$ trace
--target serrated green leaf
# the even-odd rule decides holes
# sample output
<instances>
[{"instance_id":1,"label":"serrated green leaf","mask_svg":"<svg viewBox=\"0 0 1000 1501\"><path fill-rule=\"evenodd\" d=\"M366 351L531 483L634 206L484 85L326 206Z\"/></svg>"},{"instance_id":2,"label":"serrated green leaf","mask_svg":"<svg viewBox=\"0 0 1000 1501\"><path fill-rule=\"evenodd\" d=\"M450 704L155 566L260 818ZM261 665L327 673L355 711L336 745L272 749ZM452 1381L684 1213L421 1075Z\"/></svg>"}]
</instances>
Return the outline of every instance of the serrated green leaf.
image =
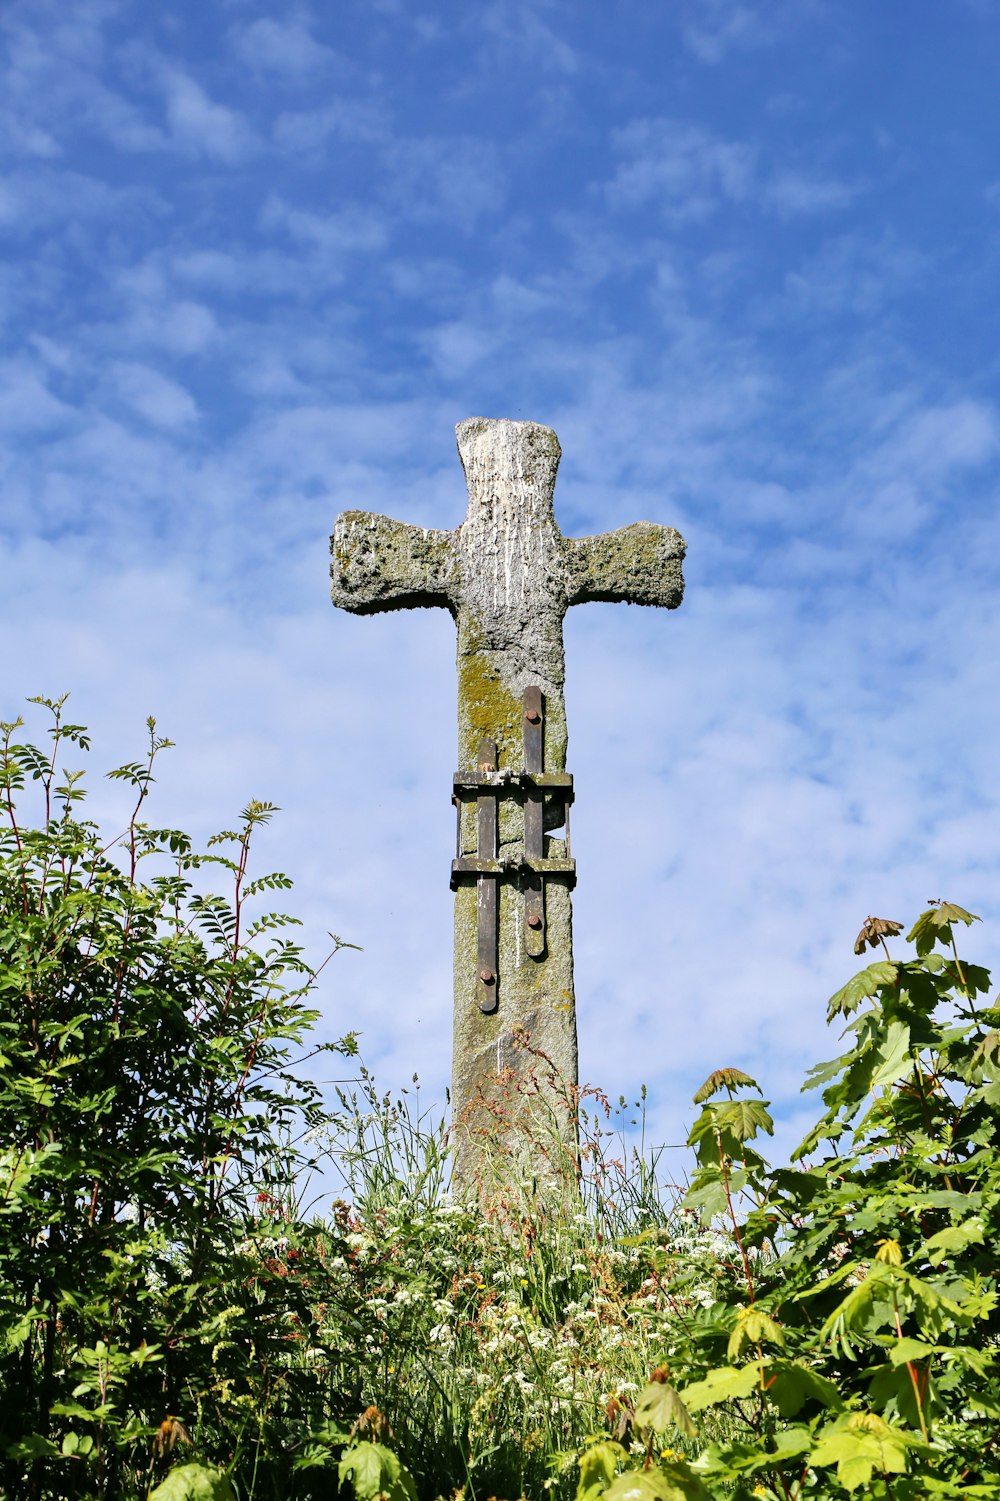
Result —
<instances>
[{"instance_id":1,"label":"serrated green leaf","mask_svg":"<svg viewBox=\"0 0 1000 1501\"><path fill-rule=\"evenodd\" d=\"M775 1402L782 1418L795 1417L807 1401L814 1400L834 1411L842 1411L843 1403L837 1384L811 1368L790 1360L772 1360L767 1363L766 1374L768 1393Z\"/></svg>"},{"instance_id":2,"label":"serrated green leaf","mask_svg":"<svg viewBox=\"0 0 1000 1501\"><path fill-rule=\"evenodd\" d=\"M306 1442L296 1453L292 1461L292 1470L303 1470L313 1468L324 1467L330 1463L332 1458L330 1448L317 1442Z\"/></svg>"},{"instance_id":3,"label":"serrated green leaf","mask_svg":"<svg viewBox=\"0 0 1000 1501\"><path fill-rule=\"evenodd\" d=\"M962 922L969 926L980 918L953 903L941 902L930 908L919 916L907 937L907 941L915 944L919 957L929 953L937 941L950 946L953 940L952 923Z\"/></svg>"},{"instance_id":4,"label":"serrated green leaf","mask_svg":"<svg viewBox=\"0 0 1000 1501\"><path fill-rule=\"evenodd\" d=\"M606 1501L674 1501L674 1493L666 1488L658 1470L643 1471L638 1469L618 1476L602 1494Z\"/></svg>"},{"instance_id":5,"label":"serrated green leaf","mask_svg":"<svg viewBox=\"0 0 1000 1501\"><path fill-rule=\"evenodd\" d=\"M709 1371L704 1379L683 1389L680 1394L681 1399L689 1412L695 1412L724 1401L747 1396L760 1386L760 1368L752 1363L741 1367L726 1366Z\"/></svg>"},{"instance_id":6,"label":"serrated green leaf","mask_svg":"<svg viewBox=\"0 0 1000 1501\"><path fill-rule=\"evenodd\" d=\"M149 1501L234 1501L234 1493L228 1477L223 1471L194 1463L176 1465L166 1477L149 1495Z\"/></svg>"},{"instance_id":7,"label":"serrated green leaf","mask_svg":"<svg viewBox=\"0 0 1000 1501\"><path fill-rule=\"evenodd\" d=\"M650 1381L640 1394L635 1406L635 1420L637 1424L649 1427L658 1432L674 1427L688 1435L694 1434L695 1429L689 1413L675 1389L666 1381Z\"/></svg>"},{"instance_id":8,"label":"serrated green leaf","mask_svg":"<svg viewBox=\"0 0 1000 1501\"><path fill-rule=\"evenodd\" d=\"M747 1343L755 1345L767 1342L783 1348L785 1344L784 1333L778 1324L763 1311L753 1306L741 1310L738 1316L736 1325L728 1341L727 1354L730 1360L735 1359Z\"/></svg>"},{"instance_id":9,"label":"serrated green leaf","mask_svg":"<svg viewBox=\"0 0 1000 1501\"><path fill-rule=\"evenodd\" d=\"M925 1241L924 1246L928 1259L933 1266L939 1266L950 1255L964 1251L971 1244L984 1244L984 1227L981 1219L976 1215L956 1226L949 1226L933 1235Z\"/></svg>"},{"instance_id":10,"label":"serrated green leaf","mask_svg":"<svg viewBox=\"0 0 1000 1501\"><path fill-rule=\"evenodd\" d=\"M49 1439L40 1435L32 1434L9 1445L5 1452L8 1458L19 1461L30 1461L38 1458L58 1456L60 1451L56 1445Z\"/></svg>"},{"instance_id":11,"label":"serrated green leaf","mask_svg":"<svg viewBox=\"0 0 1000 1501\"><path fill-rule=\"evenodd\" d=\"M978 1375L984 1377L993 1375L992 1367L996 1364L997 1352L976 1347L960 1346L952 1346L943 1350L943 1359L948 1364L954 1364L966 1367Z\"/></svg>"},{"instance_id":12,"label":"serrated green leaf","mask_svg":"<svg viewBox=\"0 0 1000 1501\"><path fill-rule=\"evenodd\" d=\"M594 1501L602 1495L614 1477L619 1463L626 1458L626 1450L619 1444L612 1441L603 1441L592 1445L578 1457L579 1479L575 1501Z\"/></svg>"},{"instance_id":13,"label":"serrated green leaf","mask_svg":"<svg viewBox=\"0 0 1000 1501\"><path fill-rule=\"evenodd\" d=\"M361 1441L348 1449L338 1465L338 1476L341 1483L350 1478L358 1501L416 1501L416 1490L412 1477L394 1453L383 1445Z\"/></svg>"},{"instance_id":14,"label":"serrated green leaf","mask_svg":"<svg viewBox=\"0 0 1000 1501\"><path fill-rule=\"evenodd\" d=\"M940 1347L914 1338L902 1337L893 1345L889 1347L889 1353L891 1364L896 1367L930 1357L939 1352Z\"/></svg>"},{"instance_id":15,"label":"serrated green leaf","mask_svg":"<svg viewBox=\"0 0 1000 1501\"><path fill-rule=\"evenodd\" d=\"M827 1019L830 1023L837 1015L850 1016L865 999L875 996L881 987L896 984L900 967L894 962L880 960L861 971L830 998L827 1004Z\"/></svg>"},{"instance_id":16,"label":"serrated green leaf","mask_svg":"<svg viewBox=\"0 0 1000 1501\"><path fill-rule=\"evenodd\" d=\"M748 1087L760 1090L759 1086L753 1078L738 1068L732 1067L723 1067L712 1072L692 1097L694 1104L701 1104L723 1089L730 1090L740 1087Z\"/></svg>"},{"instance_id":17,"label":"serrated green leaf","mask_svg":"<svg viewBox=\"0 0 1000 1501\"><path fill-rule=\"evenodd\" d=\"M684 1463L668 1463L646 1470L630 1471L617 1477L603 1494L602 1501L713 1501L712 1497L698 1477Z\"/></svg>"},{"instance_id":18,"label":"serrated green leaf","mask_svg":"<svg viewBox=\"0 0 1000 1501\"><path fill-rule=\"evenodd\" d=\"M844 1134L847 1128L844 1123L823 1118L809 1131L791 1154L791 1160L798 1161L813 1154L820 1143L825 1140L836 1141ZM808 1080L802 1089L812 1088L824 1081L822 1078Z\"/></svg>"},{"instance_id":19,"label":"serrated green leaf","mask_svg":"<svg viewBox=\"0 0 1000 1501\"><path fill-rule=\"evenodd\" d=\"M869 1084L871 1091L885 1088L911 1073L914 1067L914 1061L911 1055L910 1028L904 1021L893 1021L888 1026L885 1037L878 1050L879 1063L872 1074Z\"/></svg>"},{"instance_id":20,"label":"serrated green leaf","mask_svg":"<svg viewBox=\"0 0 1000 1501\"><path fill-rule=\"evenodd\" d=\"M906 1472L907 1436L896 1430L875 1414L853 1413L839 1418L833 1426L820 1433L810 1455L810 1463L816 1467L837 1466L837 1478L847 1490L852 1491L869 1484L874 1470L887 1474L901 1474Z\"/></svg>"},{"instance_id":21,"label":"serrated green leaf","mask_svg":"<svg viewBox=\"0 0 1000 1501\"><path fill-rule=\"evenodd\" d=\"M716 1128L731 1131L739 1143L753 1139L759 1130L763 1130L769 1134L773 1134L773 1121L763 1101L752 1100L733 1100L711 1107Z\"/></svg>"}]
</instances>

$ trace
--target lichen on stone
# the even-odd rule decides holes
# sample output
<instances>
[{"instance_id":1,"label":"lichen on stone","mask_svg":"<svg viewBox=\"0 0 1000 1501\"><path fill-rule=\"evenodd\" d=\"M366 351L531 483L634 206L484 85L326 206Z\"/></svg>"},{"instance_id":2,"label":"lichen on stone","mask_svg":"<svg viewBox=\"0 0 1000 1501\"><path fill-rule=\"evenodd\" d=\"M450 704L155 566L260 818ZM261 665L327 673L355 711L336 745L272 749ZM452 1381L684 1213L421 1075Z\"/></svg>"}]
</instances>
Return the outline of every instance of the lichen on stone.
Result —
<instances>
[{"instance_id":1,"label":"lichen on stone","mask_svg":"<svg viewBox=\"0 0 1000 1501\"><path fill-rule=\"evenodd\" d=\"M684 542L674 529L643 521L607 534L576 539L563 538L555 520L553 494L561 451L554 431L539 424L471 418L455 430L469 493L467 517L455 532L419 528L381 516L350 510L337 519L331 543L332 596L338 606L359 613L429 605L449 607L457 622L459 770L472 771L482 737L497 741L499 768L523 769L523 691L537 685L544 695L544 770L565 771L567 746L563 620L570 604L606 599L673 608L682 601ZM484 1016L477 1004L477 912L475 879L461 882L455 898L453 1094L457 1190L475 1185L484 1156L480 1125L503 1135L502 1115L494 1113L498 1077L538 1069L537 1049L557 1078L576 1084L577 1054L569 881L556 876L546 879L546 948L541 956L528 955L522 929L525 899L516 878L500 880L498 1011ZM498 834L501 851L523 844L523 793L499 798ZM476 797L464 797L459 841L466 854L477 850ZM549 1085L540 1093L540 1112L569 1126ZM546 796L545 827L558 829L563 821L562 799Z\"/></svg>"}]
</instances>

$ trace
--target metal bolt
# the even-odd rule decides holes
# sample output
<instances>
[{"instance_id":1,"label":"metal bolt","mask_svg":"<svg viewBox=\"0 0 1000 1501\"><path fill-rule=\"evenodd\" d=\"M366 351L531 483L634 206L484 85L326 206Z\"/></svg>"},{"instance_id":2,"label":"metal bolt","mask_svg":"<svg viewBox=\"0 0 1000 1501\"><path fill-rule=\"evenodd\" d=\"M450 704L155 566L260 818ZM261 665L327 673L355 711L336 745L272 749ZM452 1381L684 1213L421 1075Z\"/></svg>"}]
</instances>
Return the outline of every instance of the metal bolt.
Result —
<instances>
[{"instance_id":1,"label":"metal bolt","mask_svg":"<svg viewBox=\"0 0 1000 1501\"><path fill-rule=\"evenodd\" d=\"M491 970L484 969L480 971L479 977L482 982L487 985L492 985L495 981L495 976Z\"/></svg>"},{"instance_id":2,"label":"metal bolt","mask_svg":"<svg viewBox=\"0 0 1000 1501\"><path fill-rule=\"evenodd\" d=\"M536 930L542 928L542 916L536 913L534 913L528 916L527 921L528 928L529 927Z\"/></svg>"},{"instance_id":3,"label":"metal bolt","mask_svg":"<svg viewBox=\"0 0 1000 1501\"><path fill-rule=\"evenodd\" d=\"M526 710L525 716L529 723L536 724L540 722L541 716L539 712L534 709Z\"/></svg>"}]
</instances>

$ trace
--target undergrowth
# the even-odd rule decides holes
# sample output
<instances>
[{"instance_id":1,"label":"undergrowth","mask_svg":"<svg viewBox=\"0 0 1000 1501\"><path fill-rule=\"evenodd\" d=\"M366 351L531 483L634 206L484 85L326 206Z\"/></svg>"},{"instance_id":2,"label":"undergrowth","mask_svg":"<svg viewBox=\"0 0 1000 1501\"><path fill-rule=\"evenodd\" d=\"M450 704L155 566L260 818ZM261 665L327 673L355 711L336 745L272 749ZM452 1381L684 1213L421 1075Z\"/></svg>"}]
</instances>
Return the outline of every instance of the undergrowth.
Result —
<instances>
[{"instance_id":1,"label":"undergrowth","mask_svg":"<svg viewBox=\"0 0 1000 1501\"><path fill-rule=\"evenodd\" d=\"M770 1169L758 1148L773 1123L757 1083L735 1067L716 1069L695 1096L690 1183L682 1195L665 1174L663 1157L620 1139L609 1100L546 1077L580 1127L554 1179L552 1142L539 1143L539 1181L496 1156L472 1203L450 1197L447 1129L409 1094L382 1095L363 1066L330 1107L307 1081L316 976L270 897L288 878L251 873L251 849L273 809L257 801L200 853L183 833L143 821L163 740L150 722L147 756L110 774L131 791L128 825L112 840L83 818L81 774L59 764L88 737L44 700L52 738L42 750L5 725L0 770L0 1208L0 1476L11 1501L313 1501L342 1495L364 1501L543 1501L705 1501L761 1495L819 1501L857 1494L896 1501L1000 1497L1000 1319L995 1248L1000 1232L1000 1008L988 1004L989 974L960 954L956 935L976 920L956 904L932 903L911 928L912 957L893 956L901 924L868 917L855 946L882 952L829 1001L829 1020L845 1026L846 1051L810 1074L824 1109L787 1168ZM321 1215L306 1209L304 1180L319 1169L340 1184ZM532 1070L502 1083L517 1119ZM329 1047L353 1058L351 1035Z\"/></svg>"}]
</instances>

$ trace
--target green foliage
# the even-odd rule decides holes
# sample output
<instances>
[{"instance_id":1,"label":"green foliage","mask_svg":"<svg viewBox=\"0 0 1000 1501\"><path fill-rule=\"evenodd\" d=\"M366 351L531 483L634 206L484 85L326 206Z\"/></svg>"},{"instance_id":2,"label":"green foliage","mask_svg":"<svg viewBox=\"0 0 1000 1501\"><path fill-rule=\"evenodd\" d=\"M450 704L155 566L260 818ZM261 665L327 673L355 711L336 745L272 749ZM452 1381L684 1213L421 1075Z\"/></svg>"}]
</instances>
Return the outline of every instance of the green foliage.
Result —
<instances>
[{"instance_id":1,"label":"green foliage","mask_svg":"<svg viewBox=\"0 0 1000 1501\"><path fill-rule=\"evenodd\" d=\"M285 1274L274 1253L286 1231L280 1201L302 1160L290 1139L321 1120L317 1091L289 1067L316 1013L307 1005L312 976L279 915L253 916L247 892L287 884L281 875L247 882L252 838L274 809L252 801L235 828L198 855L185 834L142 822L157 756L169 745L148 721L148 755L111 773L130 793L131 814L123 833L110 841L81 816L81 772L61 770L63 756L87 749L86 733L63 718L63 702L40 701L52 720L47 749L17 740L21 722L3 725L0 755L0 1264L0 1472L7 1497L144 1495L184 1446L227 1469L252 1461L289 1408L309 1393L288 1365L287 1349L315 1324L303 1277ZM158 1496L225 1496L228 1484L198 1464L173 1470ZM228 898L194 888L199 871L228 882Z\"/></svg>"},{"instance_id":2,"label":"green foliage","mask_svg":"<svg viewBox=\"0 0 1000 1501\"><path fill-rule=\"evenodd\" d=\"M148 755L111 774L131 795L125 832L110 841L81 816L82 773L60 769L64 754L87 749L87 734L44 700L53 727L44 751L4 726L0 765L0 1284L0 1486L13 1501L291 1501L354 1495L358 1501L557 1496L572 1501L700 1501L768 1495L804 1501L1000 1497L1000 1302L994 1249L1000 1236L1000 1007L987 1004L988 972L960 957L956 937L977 919L954 903L933 903L909 932L917 957L892 957L900 923L867 917L855 946L883 951L828 1002L847 1050L809 1073L824 1109L787 1167L771 1170L758 1149L773 1123L757 1082L737 1068L716 1069L695 1096L694 1171L683 1210L661 1184L656 1156L628 1158L607 1128L609 1102L584 1090L565 1096L580 1120L580 1199L511 1181L485 1211L448 1202L446 1130L420 1110L419 1094L381 1095L364 1068L329 1113L295 1066L309 1040L313 975L266 894L288 887L284 875L250 875L251 844L274 810L256 801L200 854L183 833L143 822L157 756L167 747L150 720ZM308 1221L298 1205L300 1175L321 1152L340 1169L344 1196L325 1220Z\"/></svg>"},{"instance_id":3,"label":"green foliage","mask_svg":"<svg viewBox=\"0 0 1000 1501\"><path fill-rule=\"evenodd\" d=\"M149 1501L234 1501L234 1493L228 1477L224 1472L198 1464L182 1464L174 1467L163 1481L150 1492Z\"/></svg>"},{"instance_id":4,"label":"green foliage","mask_svg":"<svg viewBox=\"0 0 1000 1501\"><path fill-rule=\"evenodd\" d=\"M735 1097L737 1089L757 1089L752 1080L718 1069L694 1098L703 1106L689 1136L699 1161L687 1200L700 1214L716 1213L732 1254L716 1279L711 1305L698 1301L690 1264L674 1245L655 1255L660 1275L673 1288L683 1315L664 1334L663 1367L634 1404L634 1420L674 1434L685 1450L658 1463L649 1438L614 1479L606 1465L598 1482L581 1455L581 1496L693 1495L700 1484L716 1495L833 1498L853 1494L918 1501L931 1497L1000 1497L1000 1304L994 1248L1000 1235L1000 1154L996 1151L1000 1098L1000 1010L981 1004L990 976L958 955L954 928L976 920L954 904L936 903L913 924L916 960L880 960L858 974L829 1003L830 1017L847 1017L848 1052L813 1070L807 1087L821 1088L825 1111L794 1155L800 1166L772 1171L749 1144L768 1123L760 1100ZM857 951L898 935L901 924L868 918ZM677 1407L662 1398L666 1370L676 1387ZM722 1106L708 1102L722 1087L730 1097ZM702 1422L694 1435L679 1414Z\"/></svg>"},{"instance_id":5,"label":"green foliage","mask_svg":"<svg viewBox=\"0 0 1000 1501\"><path fill-rule=\"evenodd\" d=\"M353 1487L357 1501L417 1501L415 1488L410 1474L394 1453L384 1445L363 1441L349 1447L338 1465L338 1477L342 1482L349 1480Z\"/></svg>"}]
</instances>

